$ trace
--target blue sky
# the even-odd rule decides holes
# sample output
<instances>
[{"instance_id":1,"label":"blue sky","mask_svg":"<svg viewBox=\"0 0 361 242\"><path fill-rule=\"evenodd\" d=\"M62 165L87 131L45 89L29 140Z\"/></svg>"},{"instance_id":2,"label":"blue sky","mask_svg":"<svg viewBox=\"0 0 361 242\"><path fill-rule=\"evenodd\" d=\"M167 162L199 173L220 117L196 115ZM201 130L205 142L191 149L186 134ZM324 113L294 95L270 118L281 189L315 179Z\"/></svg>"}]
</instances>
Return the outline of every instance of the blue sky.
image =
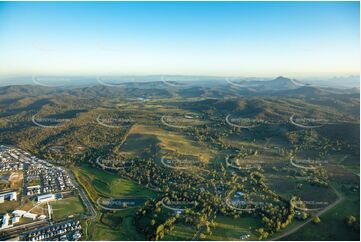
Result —
<instances>
[{"instance_id":1,"label":"blue sky","mask_svg":"<svg viewBox=\"0 0 361 242\"><path fill-rule=\"evenodd\" d=\"M222 76L311 76L359 74L359 46L359 2L353 2L75 2L0 2L0 75L23 75L54 74L66 75L129 74L143 75L148 74L217 75Z\"/></svg>"}]
</instances>

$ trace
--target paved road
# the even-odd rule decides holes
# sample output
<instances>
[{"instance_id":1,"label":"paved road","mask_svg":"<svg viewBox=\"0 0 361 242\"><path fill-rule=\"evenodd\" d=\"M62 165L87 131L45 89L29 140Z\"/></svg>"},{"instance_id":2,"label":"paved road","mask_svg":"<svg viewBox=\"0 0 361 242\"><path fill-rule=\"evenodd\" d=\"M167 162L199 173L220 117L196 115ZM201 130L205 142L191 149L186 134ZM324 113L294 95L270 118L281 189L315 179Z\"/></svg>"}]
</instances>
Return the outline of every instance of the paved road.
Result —
<instances>
[{"instance_id":1,"label":"paved road","mask_svg":"<svg viewBox=\"0 0 361 242\"><path fill-rule=\"evenodd\" d=\"M97 215L97 213L92 203L86 193L78 183L74 176L73 172L71 170L67 170L67 171L72 182L79 192L79 194L86 207L88 208L89 215L85 217L86 226L85 227L85 234L88 239L88 220L96 219Z\"/></svg>"},{"instance_id":2,"label":"paved road","mask_svg":"<svg viewBox=\"0 0 361 242\"><path fill-rule=\"evenodd\" d=\"M338 192L334 187L330 186L333 190L337 196L337 200L322 210L315 214L315 216L320 216L336 206L337 205L344 200L344 199L343 195ZM292 234L300 229L313 220L312 216L311 218L308 219L303 223L297 226L290 230L285 233L271 239L273 241L278 240Z\"/></svg>"},{"instance_id":3,"label":"paved road","mask_svg":"<svg viewBox=\"0 0 361 242\"><path fill-rule=\"evenodd\" d=\"M79 192L79 194L84 203L87 208L90 215L89 214L88 219L95 219L97 215L97 213L92 203L88 197L86 193L78 183L74 176L73 172L71 170L67 170L70 178L71 179L73 184Z\"/></svg>"}]
</instances>

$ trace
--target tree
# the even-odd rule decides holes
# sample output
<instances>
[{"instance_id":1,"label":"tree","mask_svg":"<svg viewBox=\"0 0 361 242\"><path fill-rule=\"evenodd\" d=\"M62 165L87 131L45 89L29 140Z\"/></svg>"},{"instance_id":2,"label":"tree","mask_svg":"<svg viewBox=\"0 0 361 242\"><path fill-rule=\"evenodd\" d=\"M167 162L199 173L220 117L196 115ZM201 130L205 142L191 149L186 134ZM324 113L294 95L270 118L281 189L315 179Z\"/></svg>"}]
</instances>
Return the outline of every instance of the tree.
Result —
<instances>
[{"instance_id":1,"label":"tree","mask_svg":"<svg viewBox=\"0 0 361 242\"><path fill-rule=\"evenodd\" d=\"M348 226L352 226L357 220L354 216L351 215L346 218L346 222Z\"/></svg>"},{"instance_id":2,"label":"tree","mask_svg":"<svg viewBox=\"0 0 361 242\"><path fill-rule=\"evenodd\" d=\"M319 217L317 216L316 215L313 219L313 223L316 224L320 223L321 221Z\"/></svg>"},{"instance_id":3,"label":"tree","mask_svg":"<svg viewBox=\"0 0 361 242\"><path fill-rule=\"evenodd\" d=\"M163 238L164 236L164 225L162 224L158 226L156 230L156 240L159 240Z\"/></svg>"},{"instance_id":4,"label":"tree","mask_svg":"<svg viewBox=\"0 0 361 242\"><path fill-rule=\"evenodd\" d=\"M202 240L206 239L206 235L202 233L200 235L200 239L202 239Z\"/></svg>"}]
</instances>

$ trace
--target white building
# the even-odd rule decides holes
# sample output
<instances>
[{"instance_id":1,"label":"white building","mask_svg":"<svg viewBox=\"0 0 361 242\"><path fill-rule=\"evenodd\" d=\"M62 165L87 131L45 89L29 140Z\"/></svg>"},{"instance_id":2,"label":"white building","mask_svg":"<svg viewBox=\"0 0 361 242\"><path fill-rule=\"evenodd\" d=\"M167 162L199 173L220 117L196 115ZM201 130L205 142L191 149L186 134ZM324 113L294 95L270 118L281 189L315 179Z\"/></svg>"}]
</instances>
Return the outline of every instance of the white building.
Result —
<instances>
[{"instance_id":1,"label":"white building","mask_svg":"<svg viewBox=\"0 0 361 242\"><path fill-rule=\"evenodd\" d=\"M18 159L20 158L16 155L12 153L10 153L10 157L11 156L16 159Z\"/></svg>"},{"instance_id":2,"label":"white building","mask_svg":"<svg viewBox=\"0 0 361 242\"><path fill-rule=\"evenodd\" d=\"M24 214L23 217L25 218L29 218L33 220L35 220L36 219L38 215L36 214L30 213L28 212Z\"/></svg>"},{"instance_id":3,"label":"white building","mask_svg":"<svg viewBox=\"0 0 361 242\"><path fill-rule=\"evenodd\" d=\"M9 213L8 215L7 213L3 215L2 222L0 229L4 229L13 226L9 224L10 220L10 218Z\"/></svg>"},{"instance_id":4,"label":"white building","mask_svg":"<svg viewBox=\"0 0 361 242\"><path fill-rule=\"evenodd\" d=\"M45 195L40 195L37 197L38 203L46 202L55 200L55 194L43 194Z\"/></svg>"},{"instance_id":5,"label":"white building","mask_svg":"<svg viewBox=\"0 0 361 242\"><path fill-rule=\"evenodd\" d=\"M73 235L73 240L75 240L75 241L80 239L81 237L81 233L78 231L76 231Z\"/></svg>"},{"instance_id":6,"label":"white building","mask_svg":"<svg viewBox=\"0 0 361 242\"><path fill-rule=\"evenodd\" d=\"M17 198L17 193L15 192L4 192L6 193L1 193L0 196L0 203L4 203L5 200L9 199L9 201L15 200L16 202Z\"/></svg>"},{"instance_id":7,"label":"white building","mask_svg":"<svg viewBox=\"0 0 361 242\"><path fill-rule=\"evenodd\" d=\"M13 215L17 217L21 217L26 213L28 213L26 211L22 210L14 210L12 213Z\"/></svg>"},{"instance_id":8,"label":"white building","mask_svg":"<svg viewBox=\"0 0 361 242\"><path fill-rule=\"evenodd\" d=\"M14 217L11 219L12 223L13 224L18 223L20 221L20 217Z\"/></svg>"}]
</instances>

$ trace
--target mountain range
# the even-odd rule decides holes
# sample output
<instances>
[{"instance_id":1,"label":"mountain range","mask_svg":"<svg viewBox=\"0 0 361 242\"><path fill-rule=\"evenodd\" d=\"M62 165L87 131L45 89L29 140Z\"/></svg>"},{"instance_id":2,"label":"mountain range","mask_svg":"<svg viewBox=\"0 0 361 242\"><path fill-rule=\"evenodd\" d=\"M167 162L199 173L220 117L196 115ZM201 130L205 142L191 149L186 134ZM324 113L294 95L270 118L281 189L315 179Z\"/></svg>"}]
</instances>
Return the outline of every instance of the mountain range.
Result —
<instances>
[{"instance_id":1,"label":"mountain range","mask_svg":"<svg viewBox=\"0 0 361 242\"><path fill-rule=\"evenodd\" d=\"M54 94L57 95L66 95L82 97L113 97L136 98L157 98L186 97L204 97L215 98L245 96L277 96L302 97L309 98L315 96L350 95L355 97L359 95L359 89L355 88L341 89L315 86L296 80L280 76L272 80L232 80L228 79L222 82L212 79L207 82L206 80L182 81L164 81L124 82L116 84L110 82L106 83L104 82L80 87L70 86L62 86L54 87L38 85L12 85L0 87L0 94L9 97L34 96Z\"/></svg>"}]
</instances>

